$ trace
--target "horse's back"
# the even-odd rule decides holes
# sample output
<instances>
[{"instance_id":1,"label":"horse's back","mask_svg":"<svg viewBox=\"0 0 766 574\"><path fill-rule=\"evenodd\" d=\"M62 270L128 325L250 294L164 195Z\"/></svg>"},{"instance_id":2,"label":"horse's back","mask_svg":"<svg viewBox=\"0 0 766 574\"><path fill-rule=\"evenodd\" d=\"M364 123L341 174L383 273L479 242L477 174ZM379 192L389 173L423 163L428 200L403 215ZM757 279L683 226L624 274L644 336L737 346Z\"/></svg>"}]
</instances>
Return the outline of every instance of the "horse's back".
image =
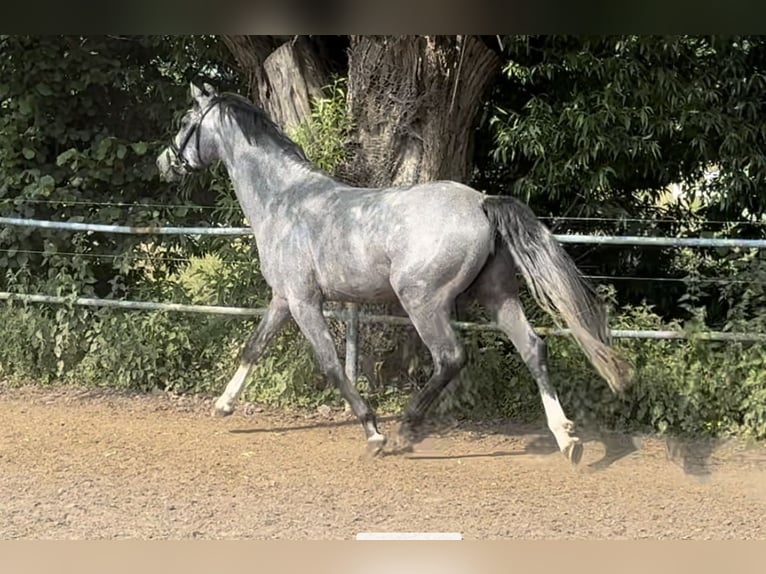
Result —
<instances>
[{"instance_id":1,"label":"horse's back","mask_svg":"<svg viewBox=\"0 0 766 574\"><path fill-rule=\"evenodd\" d=\"M303 205L301 221L294 222L306 231L306 252L311 259L314 277L326 297L341 299L379 300L391 299L406 281L420 282L435 288L440 284L463 283L479 273L491 250L492 231L481 206L482 194L462 184L445 181L381 189L341 187L306 199Z\"/></svg>"}]
</instances>

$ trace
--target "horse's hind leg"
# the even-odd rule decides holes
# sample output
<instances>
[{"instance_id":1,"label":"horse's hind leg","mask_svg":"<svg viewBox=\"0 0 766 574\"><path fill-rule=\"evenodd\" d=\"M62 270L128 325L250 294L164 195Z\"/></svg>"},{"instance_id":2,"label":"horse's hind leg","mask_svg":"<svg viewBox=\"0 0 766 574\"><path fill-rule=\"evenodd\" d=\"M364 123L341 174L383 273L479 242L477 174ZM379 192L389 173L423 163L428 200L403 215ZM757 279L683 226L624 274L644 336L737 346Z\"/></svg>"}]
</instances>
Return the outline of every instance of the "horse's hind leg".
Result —
<instances>
[{"instance_id":1,"label":"horse's hind leg","mask_svg":"<svg viewBox=\"0 0 766 574\"><path fill-rule=\"evenodd\" d=\"M378 454L385 445L386 439L378 430L375 414L367 403L361 396L352 382L347 378L336 351L335 346L322 311L321 303L313 301L290 300L290 309L293 317L304 336L308 339L314 350L321 370L340 391L343 397L348 403L364 428L367 437L368 453L372 455Z\"/></svg>"},{"instance_id":2,"label":"horse's hind leg","mask_svg":"<svg viewBox=\"0 0 766 574\"><path fill-rule=\"evenodd\" d=\"M579 463L583 450L582 444L574 434L575 424L567 418L559 401L557 393L550 382L547 369L547 345L534 331L525 316L518 296L512 296L498 303L495 315L497 323L511 340L536 381L542 400L548 426L555 438L561 452L574 464Z\"/></svg>"},{"instance_id":3,"label":"horse's hind leg","mask_svg":"<svg viewBox=\"0 0 766 574\"><path fill-rule=\"evenodd\" d=\"M518 294L517 282L512 272L494 274L490 272L488 277L483 277L476 294L478 301L486 307L498 325L513 343L537 384L542 400L548 427L554 436L561 452L574 464L579 463L583 451L582 444L574 434L575 424L566 417L555 390L549 380L546 361L547 355L546 343L536 334L525 316Z\"/></svg>"},{"instance_id":4,"label":"horse's hind leg","mask_svg":"<svg viewBox=\"0 0 766 574\"><path fill-rule=\"evenodd\" d=\"M413 443L417 440L420 428L428 411L437 400L447 386L460 372L466 362L465 352L454 329L450 324L450 305L431 304L424 306L411 307L407 309L411 320L422 340L431 353L433 365L433 373L423 389L411 398L405 410L397 439L400 450L410 450Z\"/></svg>"},{"instance_id":5,"label":"horse's hind leg","mask_svg":"<svg viewBox=\"0 0 766 574\"><path fill-rule=\"evenodd\" d=\"M265 352L271 340L280 330L290 316L289 308L285 299L274 296L271 301L265 315L245 345L241 354L240 365L238 369L215 404L215 413L219 416L226 416L233 413L235 404L242 391L245 381L253 366Z\"/></svg>"}]
</instances>

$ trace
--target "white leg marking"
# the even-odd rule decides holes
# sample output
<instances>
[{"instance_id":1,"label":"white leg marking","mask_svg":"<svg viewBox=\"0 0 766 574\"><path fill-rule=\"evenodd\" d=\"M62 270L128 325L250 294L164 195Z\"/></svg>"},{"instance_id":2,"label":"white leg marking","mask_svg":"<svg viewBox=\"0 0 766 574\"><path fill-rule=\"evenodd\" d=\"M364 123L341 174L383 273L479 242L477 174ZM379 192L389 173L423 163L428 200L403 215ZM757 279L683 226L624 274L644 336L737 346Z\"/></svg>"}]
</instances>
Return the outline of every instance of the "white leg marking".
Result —
<instances>
[{"instance_id":1,"label":"white leg marking","mask_svg":"<svg viewBox=\"0 0 766 574\"><path fill-rule=\"evenodd\" d=\"M367 439L367 453L372 456L375 456L382 451L387 441L384 435L379 433L375 433Z\"/></svg>"},{"instance_id":2,"label":"white leg marking","mask_svg":"<svg viewBox=\"0 0 766 574\"><path fill-rule=\"evenodd\" d=\"M544 408L548 426L555 438L559 447L562 451L573 443L579 440L571 435L574 430L574 423L567 418L561 406L557 396L546 393L541 393Z\"/></svg>"},{"instance_id":3,"label":"white leg marking","mask_svg":"<svg viewBox=\"0 0 766 574\"><path fill-rule=\"evenodd\" d=\"M215 404L216 410L222 414L231 414L234 410L234 405L242 391L246 379L250 372L252 365L248 363L243 362L227 385L223 393L218 399Z\"/></svg>"}]
</instances>

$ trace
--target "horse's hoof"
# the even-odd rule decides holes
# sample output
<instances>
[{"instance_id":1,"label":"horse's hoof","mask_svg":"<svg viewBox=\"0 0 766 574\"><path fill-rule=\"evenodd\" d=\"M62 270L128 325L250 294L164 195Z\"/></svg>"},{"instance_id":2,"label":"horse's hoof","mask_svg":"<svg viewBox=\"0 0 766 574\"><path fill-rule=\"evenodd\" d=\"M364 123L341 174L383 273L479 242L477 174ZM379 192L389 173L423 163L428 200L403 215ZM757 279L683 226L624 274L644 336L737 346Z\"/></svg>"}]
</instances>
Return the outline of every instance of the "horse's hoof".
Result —
<instances>
[{"instance_id":1,"label":"horse's hoof","mask_svg":"<svg viewBox=\"0 0 766 574\"><path fill-rule=\"evenodd\" d=\"M572 465L578 465L582 459L583 451L583 447L582 443L577 440L570 443L562 452Z\"/></svg>"},{"instance_id":2,"label":"horse's hoof","mask_svg":"<svg viewBox=\"0 0 766 574\"><path fill-rule=\"evenodd\" d=\"M234 408L217 406L213 409L212 414L214 417L221 418L227 417L233 414Z\"/></svg>"},{"instance_id":3,"label":"horse's hoof","mask_svg":"<svg viewBox=\"0 0 766 574\"><path fill-rule=\"evenodd\" d=\"M371 437L367 440L366 454L369 458L373 458L379 455L383 450L386 444L387 440L384 435L379 434Z\"/></svg>"},{"instance_id":4,"label":"horse's hoof","mask_svg":"<svg viewBox=\"0 0 766 574\"><path fill-rule=\"evenodd\" d=\"M414 451L414 447L413 440L409 437L409 433L400 433L397 434L392 442L391 449L391 454L402 454L411 453Z\"/></svg>"}]
</instances>

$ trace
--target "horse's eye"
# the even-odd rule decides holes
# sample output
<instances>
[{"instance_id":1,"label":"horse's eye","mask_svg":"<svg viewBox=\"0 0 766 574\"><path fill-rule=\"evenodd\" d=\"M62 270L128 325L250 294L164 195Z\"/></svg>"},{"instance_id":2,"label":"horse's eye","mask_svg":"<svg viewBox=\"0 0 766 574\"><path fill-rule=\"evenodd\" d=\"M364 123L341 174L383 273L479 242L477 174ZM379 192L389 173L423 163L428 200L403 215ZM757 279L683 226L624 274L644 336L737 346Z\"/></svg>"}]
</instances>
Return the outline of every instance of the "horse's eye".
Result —
<instances>
[{"instance_id":1,"label":"horse's eye","mask_svg":"<svg viewBox=\"0 0 766 574\"><path fill-rule=\"evenodd\" d=\"M178 129L187 127L190 124L191 120L191 112L187 112L177 120Z\"/></svg>"}]
</instances>

